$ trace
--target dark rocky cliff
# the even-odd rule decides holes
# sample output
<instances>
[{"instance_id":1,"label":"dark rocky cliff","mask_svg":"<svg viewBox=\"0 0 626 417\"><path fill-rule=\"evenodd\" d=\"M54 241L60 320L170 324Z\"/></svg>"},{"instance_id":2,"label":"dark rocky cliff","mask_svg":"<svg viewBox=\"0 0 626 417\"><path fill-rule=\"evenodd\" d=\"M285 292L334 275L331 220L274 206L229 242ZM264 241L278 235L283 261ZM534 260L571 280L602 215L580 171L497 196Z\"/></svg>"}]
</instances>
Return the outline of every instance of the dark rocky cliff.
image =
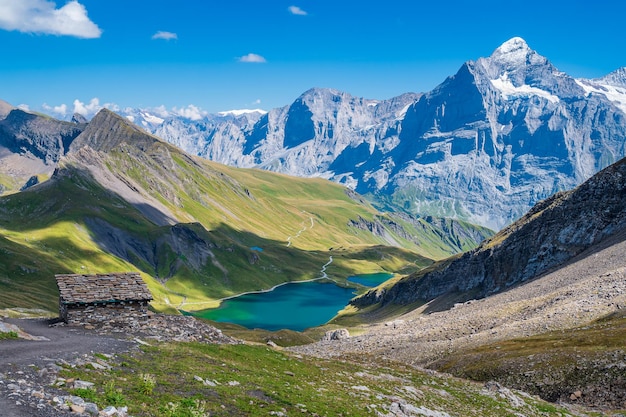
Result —
<instances>
[{"instance_id":1,"label":"dark rocky cliff","mask_svg":"<svg viewBox=\"0 0 626 417\"><path fill-rule=\"evenodd\" d=\"M59 121L52 118L30 113L14 108L0 123L0 145L6 148L13 153L22 154L29 154L49 165L56 164L67 151L72 142L85 128L86 124L81 124Z\"/></svg>"}]
</instances>

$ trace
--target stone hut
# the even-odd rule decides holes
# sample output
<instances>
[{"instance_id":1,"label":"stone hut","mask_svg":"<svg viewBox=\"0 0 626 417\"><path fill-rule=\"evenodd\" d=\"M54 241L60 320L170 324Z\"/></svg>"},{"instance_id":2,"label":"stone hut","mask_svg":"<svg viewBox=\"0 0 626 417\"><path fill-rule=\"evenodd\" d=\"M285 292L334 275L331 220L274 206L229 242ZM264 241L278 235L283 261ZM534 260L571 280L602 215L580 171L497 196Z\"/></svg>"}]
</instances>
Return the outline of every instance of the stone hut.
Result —
<instances>
[{"instance_id":1,"label":"stone hut","mask_svg":"<svg viewBox=\"0 0 626 417\"><path fill-rule=\"evenodd\" d=\"M68 324L100 324L113 321L133 321L146 317L148 312L147 307L153 297L138 272L127 272L125 273L117 273L88 275L82 274L61 274L55 275L60 294L59 305L60 318Z\"/></svg>"}]
</instances>

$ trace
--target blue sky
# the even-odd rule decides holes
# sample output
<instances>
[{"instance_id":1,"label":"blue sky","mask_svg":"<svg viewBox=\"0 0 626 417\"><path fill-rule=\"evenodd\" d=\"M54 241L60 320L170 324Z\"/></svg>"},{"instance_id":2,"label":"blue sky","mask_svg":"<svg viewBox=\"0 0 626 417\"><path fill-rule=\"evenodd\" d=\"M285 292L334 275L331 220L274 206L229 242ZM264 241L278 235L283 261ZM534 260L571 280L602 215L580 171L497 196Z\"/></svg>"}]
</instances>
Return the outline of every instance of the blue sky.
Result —
<instances>
[{"instance_id":1,"label":"blue sky","mask_svg":"<svg viewBox=\"0 0 626 417\"><path fill-rule=\"evenodd\" d=\"M490 55L499 45L514 36L524 37L529 46L550 59L559 69L577 77L598 77L626 65L625 2L611 0L583 1L528 0L524 2L387 0L383 1L321 0L252 1L172 0L0 0L0 43L4 55L0 61L0 99L36 110L61 113L101 106L147 107L214 112L246 108L269 109L289 104L310 87L332 87L361 97L383 99L407 92L426 92L457 71L463 62Z\"/></svg>"}]
</instances>

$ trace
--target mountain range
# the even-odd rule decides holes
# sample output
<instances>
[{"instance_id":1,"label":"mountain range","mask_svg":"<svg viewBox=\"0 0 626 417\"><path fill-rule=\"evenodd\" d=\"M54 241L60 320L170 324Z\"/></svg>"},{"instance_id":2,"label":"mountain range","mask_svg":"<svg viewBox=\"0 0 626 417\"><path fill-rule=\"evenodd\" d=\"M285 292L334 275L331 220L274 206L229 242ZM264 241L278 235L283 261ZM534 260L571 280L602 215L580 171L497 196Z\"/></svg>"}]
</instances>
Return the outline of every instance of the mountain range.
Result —
<instances>
[{"instance_id":1,"label":"mountain range","mask_svg":"<svg viewBox=\"0 0 626 417\"><path fill-rule=\"evenodd\" d=\"M228 112L191 120L162 111L157 114L148 110L130 109L119 112L148 131L192 154L236 167L254 167L304 177L323 177L345 185L366 196L380 209L401 210L413 214L457 218L498 230L520 217L537 202L559 191L571 189L598 171L626 155L626 67L599 79L576 79L558 70L549 60L530 48L522 38L513 38L496 49L491 56L464 63L457 73L428 93L409 93L387 100L363 99L334 89L314 88L305 92L290 105L268 111Z\"/></svg>"}]
</instances>

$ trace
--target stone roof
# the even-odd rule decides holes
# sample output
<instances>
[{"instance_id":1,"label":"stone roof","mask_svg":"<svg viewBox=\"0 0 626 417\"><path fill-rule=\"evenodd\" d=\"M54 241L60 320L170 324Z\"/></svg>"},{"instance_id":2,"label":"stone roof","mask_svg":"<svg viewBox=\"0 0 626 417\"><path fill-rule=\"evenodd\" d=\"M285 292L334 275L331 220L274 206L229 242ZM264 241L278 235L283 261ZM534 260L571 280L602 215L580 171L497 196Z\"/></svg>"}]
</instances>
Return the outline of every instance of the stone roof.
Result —
<instances>
[{"instance_id":1,"label":"stone roof","mask_svg":"<svg viewBox=\"0 0 626 417\"><path fill-rule=\"evenodd\" d=\"M115 273L90 275L80 274L59 274L55 275L60 294L60 302L63 304L78 304L102 302L141 301L149 301L153 299L151 294L138 272L128 272L126 273Z\"/></svg>"}]
</instances>

